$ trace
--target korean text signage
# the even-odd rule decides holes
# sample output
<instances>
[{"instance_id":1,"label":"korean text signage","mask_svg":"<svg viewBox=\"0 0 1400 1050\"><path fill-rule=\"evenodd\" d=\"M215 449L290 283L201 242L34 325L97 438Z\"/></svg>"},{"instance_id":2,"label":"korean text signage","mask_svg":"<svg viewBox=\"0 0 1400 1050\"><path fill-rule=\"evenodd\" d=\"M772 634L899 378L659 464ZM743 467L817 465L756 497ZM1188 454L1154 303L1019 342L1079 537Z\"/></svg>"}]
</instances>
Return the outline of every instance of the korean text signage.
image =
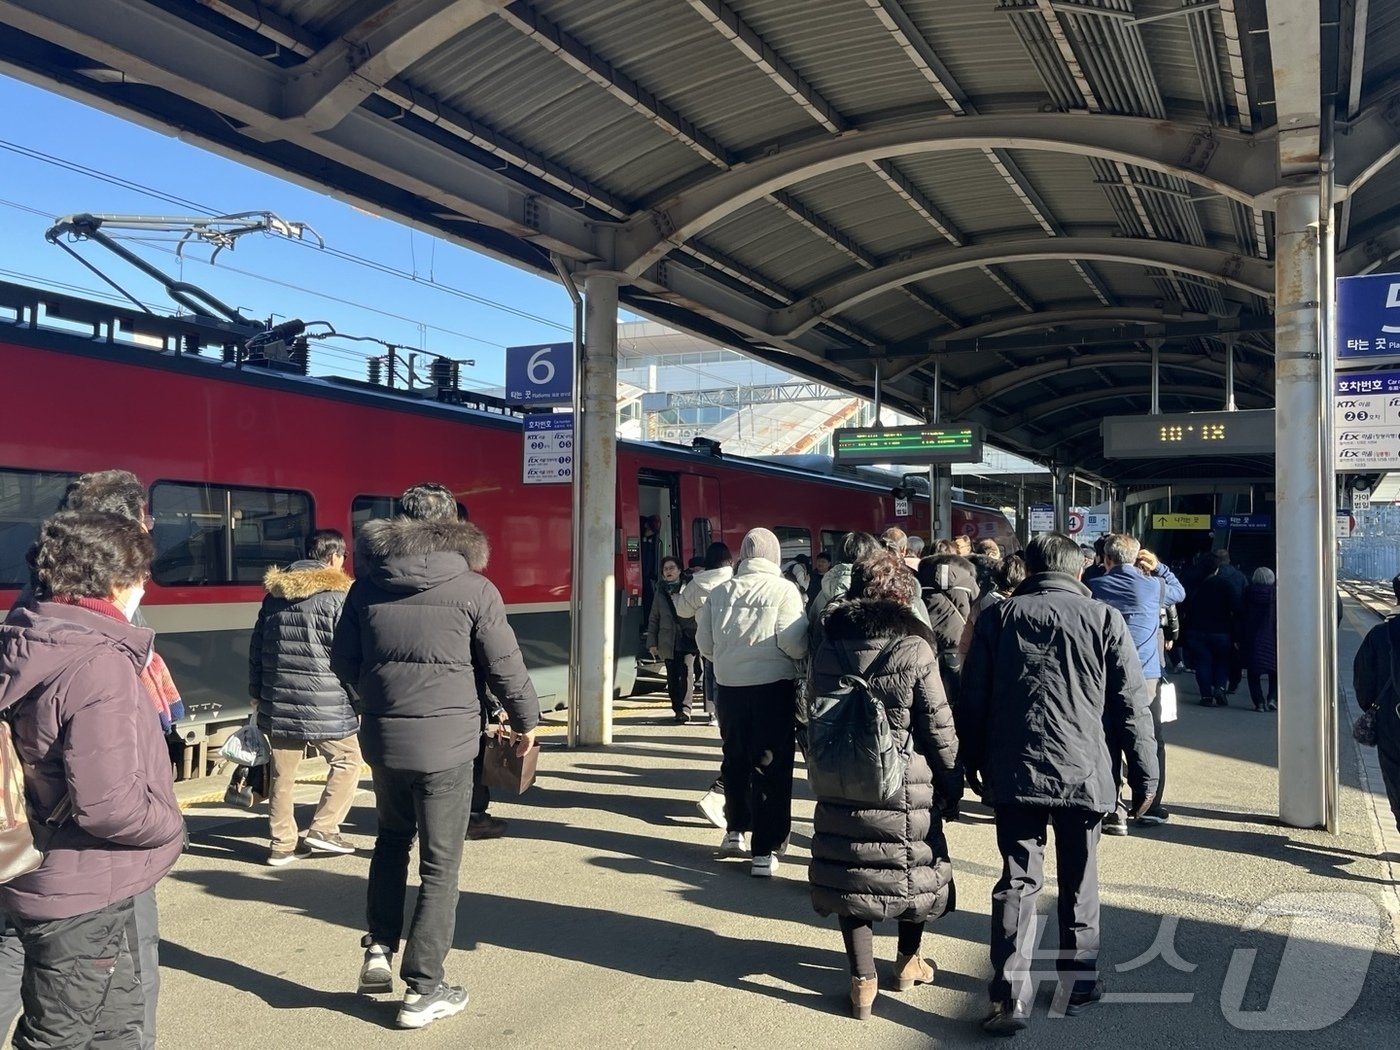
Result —
<instances>
[{"instance_id":1,"label":"korean text signage","mask_svg":"<svg viewBox=\"0 0 1400 1050\"><path fill-rule=\"evenodd\" d=\"M1046 504L1035 504L1029 508L1029 528L1032 533L1053 532L1055 527L1054 512L1054 506Z\"/></svg>"},{"instance_id":2,"label":"korean text signage","mask_svg":"<svg viewBox=\"0 0 1400 1050\"><path fill-rule=\"evenodd\" d=\"M1214 515L1211 520L1213 529L1217 531L1255 531L1268 530L1272 528L1272 516L1265 514L1242 514L1238 515Z\"/></svg>"},{"instance_id":3,"label":"korean text signage","mask_svg":"<svg viewBox=\"0 0 1400 1050\"><path fill-rule=\"evenodd\" d=\"M524 420L523 447L523 481L527 484L565 483L571 481L573 472L574 426L572 414L542 414L526 416Z\"/></svg>"},{"instance_id":4,"label":"korean text signage","mask_svg":"<svg viewBox=\"0 0 1400 1050\"><path fill-rule=\"evenodd\" d=\"M1199 530L1208 531L1212 526L1211 514L1169 513L1167 514L1153 514L1152 519L1153 528L1157 530Z\"/></svg>"},{"instance_id":5,"label":"korean text signage","mask_svg":"<svg viewBox=\"0 0 1400 1050\"><path fill-rule=\"evenodd\" d=\"M943 427L930 425L892 428L843 428L833 432L835 460L850 464L896 464L975 463L981 460L983 437L981 425Z\"/></svg>"},{"instance_id":6,"label":"korean text signage","mask_svg":"<svg viewBox=\"0 0 1400 1050\"><path fill-rule=\"evenodd\" d=\"M1339 361L1355 362L1372 358L1400 359L1400 273L1339 278L1336 283L1337 357Z\"/></svg>"},{"instance_id":7,"label":"korean text signage","mask_svg":"<svg viewBox=\"0 0 1400 1050\"><path fill-rule=\"evenodd\" d=\"M1342 473L1400 469L1400 372L1349 372L1336 374L1334 392L1334 464L1337 472Z\"/></svg>"},{"instance_id":8,"label":"korean text signage","mask_svg":"<svg viewBox=\"0 0 1400 1050\"><path fill-rule=\"evenodd\" d=\"M573 343L554 343L506 347L506 368L505 397L508 402L539 407L561 406L571 404L573 379Z\"/></svg>"}]
</instances>

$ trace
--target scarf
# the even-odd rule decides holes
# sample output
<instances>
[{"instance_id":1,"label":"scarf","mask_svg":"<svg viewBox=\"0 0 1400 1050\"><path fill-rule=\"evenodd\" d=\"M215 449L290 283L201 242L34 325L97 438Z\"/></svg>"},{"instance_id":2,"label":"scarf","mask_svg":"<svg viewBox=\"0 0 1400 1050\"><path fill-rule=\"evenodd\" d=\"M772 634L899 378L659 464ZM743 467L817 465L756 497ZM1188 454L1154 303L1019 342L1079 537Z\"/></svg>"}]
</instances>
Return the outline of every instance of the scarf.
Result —
<instances>
[{"instance_id":1,"label":"scarf","mask_svg":"<svg viewBox=\"0 0 1400 1050\"><path fill-rule=\"evenodd\" d=\"M153 648L149 659L139 675L140 680L159 716L163 732L169 732L173 725L185 716L185 708L165 661ZM58 604L74 606L105 615L125 623L129 622L124 614L112 603L104 599L85 597L55 597L48 599Z\"/></svg>"}]
</instances>

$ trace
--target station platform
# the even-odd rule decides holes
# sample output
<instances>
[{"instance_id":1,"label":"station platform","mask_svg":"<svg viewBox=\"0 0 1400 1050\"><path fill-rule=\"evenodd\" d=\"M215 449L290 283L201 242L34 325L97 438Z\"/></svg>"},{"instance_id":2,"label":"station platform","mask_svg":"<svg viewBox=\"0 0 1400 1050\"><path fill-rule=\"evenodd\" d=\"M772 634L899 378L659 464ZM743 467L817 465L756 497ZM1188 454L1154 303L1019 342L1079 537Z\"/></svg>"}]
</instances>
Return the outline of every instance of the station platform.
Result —
<instances>
[{"instance_id":1,"label":"station platform","mask_svg":"<svg viewBox=\"0 0 1400 1050\"><path fill-rule=\"evenodd\" d=\"M175 1048L322 1047L667 1048L958 1047L992 1043L976 1025L986 1010L988 908L999 867L989 811L974 801L948 830L958 885L958 911L931 925L923 948L941 970L936 985L902 994L882 992L867 1023L846 1014L847 972L836 923L812 912L805 877L813 805L799 781L792 849L773 881L749 878L747 863L714 858L720 835L694 807L719 765L719 740L713 728L673 725L663 704L619 711L613 749L564 751L560 737L547 735L538 783L522 798L493 802L492 812L511 821L506 838L466 844L457 935L446 971L472 995L466 1014L413 1033L392 1028L398 999L360 997L354 992L374 816L368 791L360 794L345 831L362 852L266 868L266 817L189 795L192 849L160 887L163 980L158 1043ZM1110 995L1104 1004L1076 1018L1055 1017L1052 980L1044 982L1023 1046L1114 1048L1253 1046L1327 1048L1392 1044L1400 1029L1399 846L1384 798L1347 733L1341 745L1341 833L1285 829L1276 822L1275 717L1250 710L1243 686L1228 709L1198 707L1190 679L1180 675L1181 720L1171 727L1167 825L1102 842L1103 970ZM1349 686L1351 654L1376 616L1348 597L1344 620L1343 679ZM894 952L893 926L877 929L877 954L886 968ZM1056 887L1052 876L1040 902L1040 914L1053 918ZM302 802L320 793L309 762ZM1043 943L1054 948L1053 922Z\"/></svg>"}]
</instances>

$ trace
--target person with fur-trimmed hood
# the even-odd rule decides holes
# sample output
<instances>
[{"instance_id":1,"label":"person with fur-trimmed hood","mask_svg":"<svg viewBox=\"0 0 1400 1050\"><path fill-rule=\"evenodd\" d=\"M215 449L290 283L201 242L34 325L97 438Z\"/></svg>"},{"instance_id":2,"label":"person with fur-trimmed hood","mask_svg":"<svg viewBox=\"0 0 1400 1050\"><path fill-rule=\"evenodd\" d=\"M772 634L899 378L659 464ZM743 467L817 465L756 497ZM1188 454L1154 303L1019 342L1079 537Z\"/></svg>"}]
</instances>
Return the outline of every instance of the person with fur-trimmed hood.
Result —
<instances>
[{"instance_id":1,"label":"person with fur-trimmed hood","mask_svg":"<svg viewBox=\"0 0 1400 1050\"><path fill-rule=\"evenodd\" d=\"M281 867L312 851L343 855L355 852L355 847L338 833L358 789L362 757L357 737L359 720L347 690L331 670L330 655L335 628L352 581L343 570L346 548L343 534L328 528L313 533L305 558L283 569L271 567L264 576L265 595L249 644L249 692L256 708L258 728L270 739L269 812L271 839L267 864ZM300 841L293 807L297 768L309 745L328 761L327 781L308 830Z\"/></svg>"},{"instance_id":2,"label":"person with fur-trimmed hood","mask_svg":"<svg viewBox=\"0 0 1400 1050\"><path fill-rule=\"evenodd\" d=\"M918 573L922 596L935 642L935 647L947 701L956 708L959 694L959 682L963 660L960 648L963 633L970 618L972 603L980 596L976 572L972 562L960 555L939 554L925 557L920 562Z\"/></svg>"},{"instance_id":3,"label":"person with fur-trimmed hood","mask_svg":"<svg viewBox=\"0 0 1400 1050\"><path fill-rule=\"evenodd\" d=\"M444 963L455 934L460 869L470 810L474 762L480 745L483 699L477 679L502 702L522 756L533 746L540 706L497 588L483 574L489 552L486 537L476 525L460 519L454 493L439 484L420 484L404 492L401 516L367 522L356 537L355 576L333 643L332 669L361 698L360 742L373 775L379 827L369 873L366 934L358 989L364 994L392 992L392 959L402 940L410 847L418 837L420 887L400 971L407 987L397 1020L400 1027L417 1028L462 1012L469 1001L465 989L444 980Z\"/></svg>"},{"instance_id":4,"label":"person with fur-trimmed hood","mask_svg":"<svg viewBox=\"0 0 1400 1050\"><path fill-rule=\"evenodd\" d=\"M919 954L924 925L954 909L956 895L942 818L955 815L963 788L953 716L942 689L931 631L914 616L911 606L919 600L917 583L894 552L880 550L855 564L849 598L832 603L825 618L822 641L812 657L810 691L815 695L832 691L846 675L864 676L884 708L897 743L913 743L901 788L877 806L820 797L816 806L809 872L814 909L821 915L837 915L851 967L851 1011L856 1018L868 1018L877 993L872 924L890 918L898 923L898 948L890 988L901 991L935 981L936 968Z\"/></svg>"}]
</instances>

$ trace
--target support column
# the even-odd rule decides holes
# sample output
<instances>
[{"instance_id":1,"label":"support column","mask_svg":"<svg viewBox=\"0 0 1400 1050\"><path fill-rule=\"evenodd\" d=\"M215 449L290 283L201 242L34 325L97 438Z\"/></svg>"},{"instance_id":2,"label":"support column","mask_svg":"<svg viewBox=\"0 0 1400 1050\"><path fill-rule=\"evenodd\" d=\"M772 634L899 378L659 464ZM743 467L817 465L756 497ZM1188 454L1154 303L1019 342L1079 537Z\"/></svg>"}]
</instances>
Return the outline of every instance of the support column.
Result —
<instances>
[{"instance_id":1,"label":"support column","mask_svg":"<svg viewBox=\"0 0 1400 1050\"><path fill-rule=\"evenodd\" d=\"M1321 481L1328 435L1322 433L1325 391L1322 385L1322 336L1319 320L1321 262L1318 237L1319 199L1316 187L1285 191L1278 199L1276 235L1276 509L1277 565L1288 568L1278 574L1278 652L1279 702L1279 817L1285 825L1308 828L1323 826L1326 815L1326 705L1330 700L1323 663L1324 616L1331 605L1324 599L1324 554L1331 542L1332 527L1322 519L1326 501Z\"/></svg>"},{"instance_id":2,"label":"support column","mask_svg":"<svg viewBox=\"0 0 1400 1050\"><path fill-rule=\"evenodd\" d=\"M576 423L575 473L580 489L578 516L574 523L574 539L578 552L578 578L574 581L572 611L576 648L573 654L578 693L571 706L576 713L574 742L581 746L608 745L612 740L612 706L615 672L615 623L619 592L615 577L617 545L617 456L616 449L618 276L610 273L589 273L584 279L585 337L581 374L575 379L582 387L582 416Z\"/></svg>"}]
</instances>

